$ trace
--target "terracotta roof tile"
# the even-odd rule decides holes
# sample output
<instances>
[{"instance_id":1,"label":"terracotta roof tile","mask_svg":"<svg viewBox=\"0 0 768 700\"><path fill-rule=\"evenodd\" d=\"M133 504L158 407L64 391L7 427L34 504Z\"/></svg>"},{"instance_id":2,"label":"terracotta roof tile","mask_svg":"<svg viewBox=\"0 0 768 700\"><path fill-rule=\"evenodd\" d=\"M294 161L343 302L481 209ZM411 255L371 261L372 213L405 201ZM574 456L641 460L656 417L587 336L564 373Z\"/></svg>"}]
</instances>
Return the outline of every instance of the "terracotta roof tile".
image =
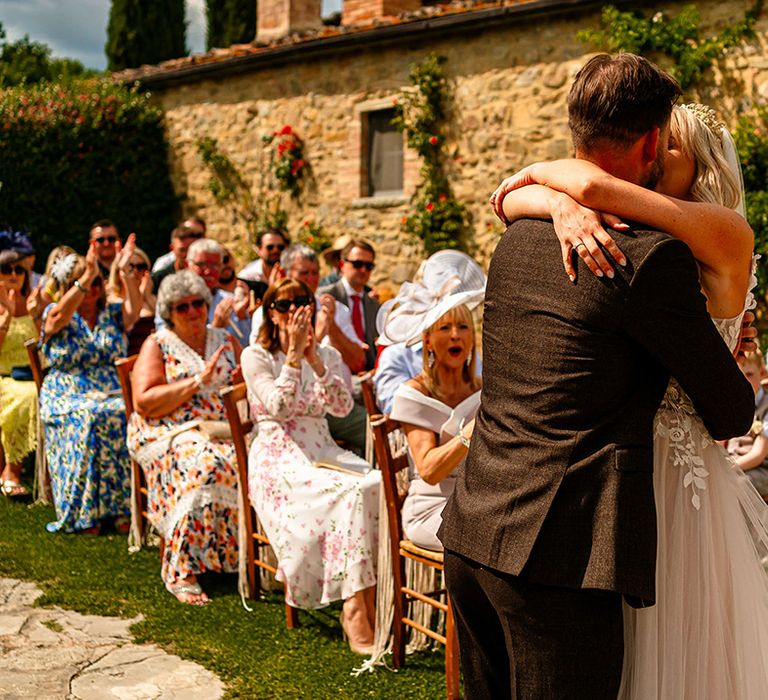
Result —
<instances>
[{"instance_id":1,"label":"terracotta roof tile","mask_svg":"<svg viewBox=\"0 0 768 700\"><path fill-rule=\"evenodd\" d=\"M395 16L384 16L375 18L369 22L346 25L325 25L318 29L288 35L265 44L261 43L236 44L226 48L215 48L203 53L165 61L155 65L146 65L113 73L112 78L117 82L127 83L161 75L168 75L191 66L216 63L223 63L234 58L268 52L274 48L300 44L348 34L360 34L383 27L400 25L441 16L472 12L503 6L529 4L538 0L454 0L453 2L436 5L425 6L416 11Z\"/></svg>"}]
</instances>

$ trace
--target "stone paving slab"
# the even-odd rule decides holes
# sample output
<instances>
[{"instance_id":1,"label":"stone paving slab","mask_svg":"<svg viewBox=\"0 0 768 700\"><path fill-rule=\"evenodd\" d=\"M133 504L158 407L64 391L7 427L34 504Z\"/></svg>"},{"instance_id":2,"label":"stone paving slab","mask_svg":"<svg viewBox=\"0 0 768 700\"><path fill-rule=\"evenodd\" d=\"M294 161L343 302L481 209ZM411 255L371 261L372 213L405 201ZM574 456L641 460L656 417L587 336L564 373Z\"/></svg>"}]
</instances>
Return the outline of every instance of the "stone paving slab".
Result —
<instances>
[{"instance_id":1,"label":"stone paving slab","mask_svg":"<svg viewBox=\"0 0 768 700\"><path fill-rule=\"evenodd\" d=\"M43 592L32 583L0 578L0 697L6 700L33 698L37 700L215 700L223 695L224 686L215 675L196 664L167 653L154 645L138 645L133 642L128 628L142 618L126 619L85 615L57 608L36 608L31 606Z\"/></svg>"}]
</instances>

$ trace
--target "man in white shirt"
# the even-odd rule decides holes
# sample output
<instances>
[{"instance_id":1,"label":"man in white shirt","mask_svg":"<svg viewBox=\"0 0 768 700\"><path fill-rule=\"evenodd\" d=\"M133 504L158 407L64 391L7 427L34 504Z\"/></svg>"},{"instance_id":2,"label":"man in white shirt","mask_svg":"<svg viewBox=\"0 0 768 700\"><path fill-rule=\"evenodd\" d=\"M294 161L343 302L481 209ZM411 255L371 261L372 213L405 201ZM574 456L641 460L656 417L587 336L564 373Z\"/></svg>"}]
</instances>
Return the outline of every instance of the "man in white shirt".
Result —
<instances>
[{"instance_id":1,"label":"man in white shirt","mask_svg":"<svg viewBox=\"0 0 768 700\"><path fill-rule=\"evenodd\" d=\"M280 278L281 270L280 262L283 251L288 247L289 241L283 233L275 228L259 233L256 240L258 259L245 266L237 276L244 280L259 281L270 284Z\"/></svg>"}]
</instances>

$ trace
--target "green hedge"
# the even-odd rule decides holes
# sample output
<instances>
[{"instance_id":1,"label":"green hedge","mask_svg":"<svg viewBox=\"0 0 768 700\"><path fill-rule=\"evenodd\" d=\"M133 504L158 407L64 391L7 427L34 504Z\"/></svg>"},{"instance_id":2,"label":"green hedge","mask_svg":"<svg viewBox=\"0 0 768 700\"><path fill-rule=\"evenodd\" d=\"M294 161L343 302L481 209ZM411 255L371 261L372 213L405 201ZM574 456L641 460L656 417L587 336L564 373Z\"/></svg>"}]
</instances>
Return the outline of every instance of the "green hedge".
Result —
<instances>
[{"instance_id":1,"label":"green hedge","mask_svg":"<svg viewBox=\"0 0 768 700\"><path fill-rule=\"evenodd\" d=\"M92 223L102 217L114 220L123 235L135 230L141 246L152 256L167 251L169 235L177 216L178 203L170 181L161 111L149 103L148 95L121 87L104 80L89 80L64 84L48 83L37 86L11 88L0 94L0 223L30 231L37 250L40 267L51 247L66 243L82 251Z\"/></svg>"}]
</instances>

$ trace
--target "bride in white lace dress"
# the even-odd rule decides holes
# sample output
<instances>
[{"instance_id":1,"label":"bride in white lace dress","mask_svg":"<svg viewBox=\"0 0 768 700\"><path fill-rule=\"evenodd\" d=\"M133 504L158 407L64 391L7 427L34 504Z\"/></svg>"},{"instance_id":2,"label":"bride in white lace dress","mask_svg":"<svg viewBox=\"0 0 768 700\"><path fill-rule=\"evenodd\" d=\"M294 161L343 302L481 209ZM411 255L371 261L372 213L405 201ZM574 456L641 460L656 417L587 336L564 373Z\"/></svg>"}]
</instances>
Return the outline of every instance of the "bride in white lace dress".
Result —
<instances>
[{"instance_id":1,"label":"bride in white lace dress","mask_svg":"<svg viewBox=\"0 0 768 700\"><path fill-rule=\"evenodd\" d=\"M742 472L734 464L721 445L714 442L686 396L673 379L655 419L654 482L658 530L656 606L642 609L625 608L625 659L620 698L634 700L658 698L680 700L748 700L768 697L768 579L760 561L768 554L768 508ZM674 110L663 176L655 193L612 177L590 162L569 160L532 165L503 182L490 200L502 220L545 215L553 218L562 246L566 273L575 277L572 251L579 255L594 274L609 274L608 254L621 264L624 257L602 225L625 226L617 216L654 226L687 242L699 264L701 284L714 322L731 350L737 350L744 312L755 304L750 290L755 283L752 232L744 218L740 170L731 136L708 107L686 104ZM691 348L691 362L695 362L696 348Z\"/></svg>"}]
</instances>

